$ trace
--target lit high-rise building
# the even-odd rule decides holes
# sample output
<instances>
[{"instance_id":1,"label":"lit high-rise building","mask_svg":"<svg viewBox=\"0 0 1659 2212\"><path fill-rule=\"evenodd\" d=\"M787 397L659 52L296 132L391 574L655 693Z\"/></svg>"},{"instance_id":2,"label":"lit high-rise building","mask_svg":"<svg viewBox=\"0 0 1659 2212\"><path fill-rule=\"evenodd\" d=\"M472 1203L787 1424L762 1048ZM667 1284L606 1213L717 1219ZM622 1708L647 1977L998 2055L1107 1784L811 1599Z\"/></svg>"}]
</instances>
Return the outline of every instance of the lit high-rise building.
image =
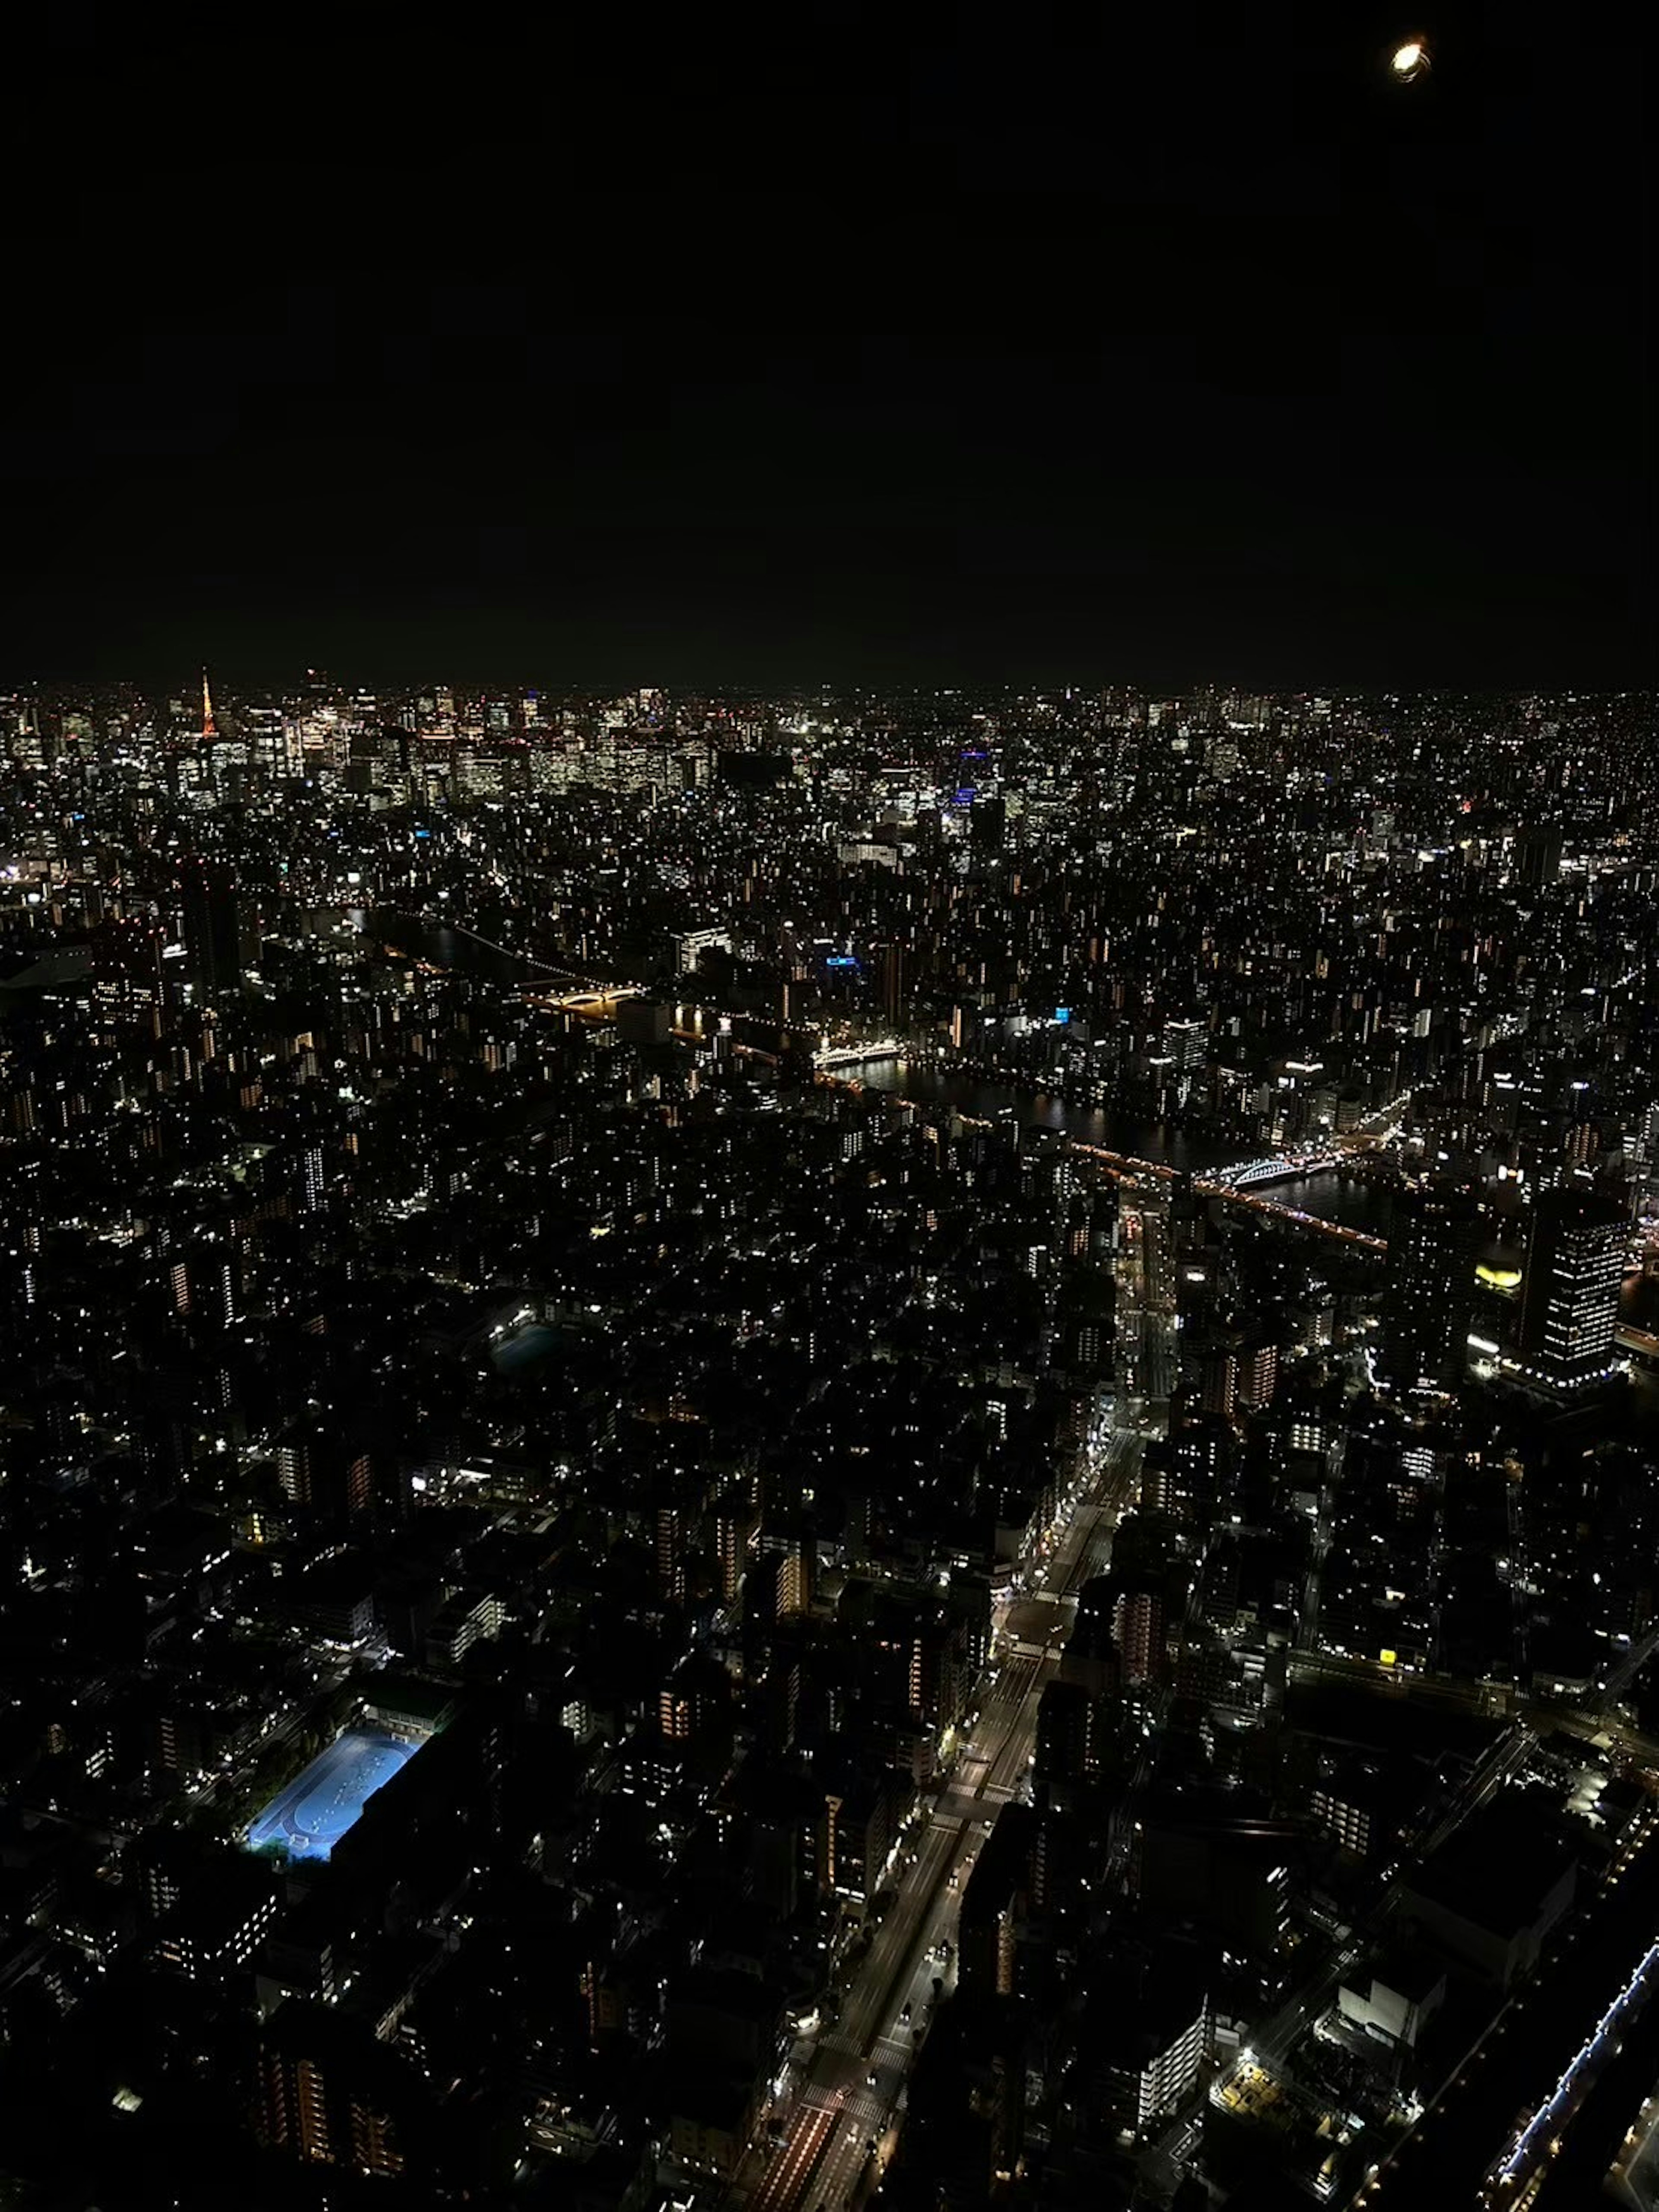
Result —
<instances>
[{"instance_id":1,"label":"lit high-rise building","mask_svg":"<svg viewBox=\"0 0 1659 2212\"><path fill-rule=\"evenodd\" d=\"M1616 1201L1583 1185L1568 1185L1542 1195L1534 1212L1522 1294L1520 1340L1522 1364L1534 1376L1555 1388L1571 1388L1605 1373L1611 1367L1626 1231L1626 1214Z\"/></svg>"},{"instance_id":2,"label":"lit high-rise building","mask_svg":"<svg viewBox=\"0 0 1659 2212\"><path fill-rule=\"evenodd\" d=\"M1396 1202L1389 1244L1381 1366L1386 1378L1401 1390L1444 1390L1456 1388L1467 1370L1468 1340L1475 1297L1475 1267L1482 1223L1474 1194L1458 1188L1432 1185L1403 1196Z\"/></svg>"},{"instance_id":3,"label":"lit high-rise building","mask_svg":"<svg viewBox=\"0 0 1659 2212\"><path fill-rule=\"evenodd\" d=\"M1164 1024L1161 1043L1161 1056L1174 1062L1177 1076L1204 1067L1207 1055L1209 1034L1207 1024L1201 1020L1172 1018Z\"/></svg>"},{"instance_id":4,"label":"lit high-rise building","mask_svg":"<svg viewBox=\"0 0 1659 2212\"><path fill-rule=\"evenodd\" d=\"M267 2028L260 2048L252 2113L254 2131L263 2144L305 2163L332 2166L387 2178L404 2173L409 2140L418 2136L422 2081L404 2060L360 2024L313 2002L292 2002L280 2008Z\"/></svg>"}]
</instances>

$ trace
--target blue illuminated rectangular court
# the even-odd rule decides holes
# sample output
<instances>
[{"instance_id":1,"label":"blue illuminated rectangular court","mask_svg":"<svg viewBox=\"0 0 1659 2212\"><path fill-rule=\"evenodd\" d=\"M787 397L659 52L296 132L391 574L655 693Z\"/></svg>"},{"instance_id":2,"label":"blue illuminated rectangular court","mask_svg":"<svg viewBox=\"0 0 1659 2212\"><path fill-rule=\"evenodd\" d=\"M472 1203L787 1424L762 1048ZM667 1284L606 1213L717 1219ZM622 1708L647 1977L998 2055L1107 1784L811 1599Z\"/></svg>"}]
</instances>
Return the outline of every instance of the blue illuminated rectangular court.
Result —
<instances>
[{"instance_id":1,"label":"blue illuminated rectangular court","mask_svg":"<svg viewBox=\"0 0 1659 2212\"><path fill-rule=\"evenodd\" d=\"M254 1850L276 1850L290 1858L326 1859L337 1842L357 1820L368 1797L401 1770L421 1747L419 1742L365 1729L345 1731L274 1797L249 1827L246 1843Z\"/></svg>"}]
</instances>

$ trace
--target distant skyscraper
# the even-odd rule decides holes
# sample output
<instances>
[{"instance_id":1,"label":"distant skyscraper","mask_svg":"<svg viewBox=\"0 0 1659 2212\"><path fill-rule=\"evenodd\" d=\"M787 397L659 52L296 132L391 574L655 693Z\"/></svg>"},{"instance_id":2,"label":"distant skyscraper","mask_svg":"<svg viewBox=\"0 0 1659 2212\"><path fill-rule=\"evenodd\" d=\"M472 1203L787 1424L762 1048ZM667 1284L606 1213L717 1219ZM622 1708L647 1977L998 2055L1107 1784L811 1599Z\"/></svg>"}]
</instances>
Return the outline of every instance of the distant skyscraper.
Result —
<instances>
[{"instance_id":1,"label":"distant skyscraper","mask_svg":"<svg viewBox=\"0 0 1659 2212\"><path fill-rule=\"evenodd\" d=\"M1570 1388L1607 1371L1612 1363L1626 1231L1625 1211L1617 1202L1583 1185L1571 1185L1544 1194L1535 1208L1523 1287L1520 1337L1522 1364L1539 1378L1555 1387Z\"/></svg>"},{"instance_id":2,"label":"distant skyscraper","mask_svg":"<svg viewBox=\"0 0 1659 2212\"><path fill-rule=\"evenodd\" d=\"M1515 873L1520 882L1530 887L1541 888L1557 881L1560 874L1564 842L1560 830L1551 825L1524 830L1516 842Z\"/></svg>"},{"instance_id":3,"label":"distant skyscraper","mask_svg":"<svg viewBox=\"0 0 1659 2212\"><path fill-rule=\"evenodd\" d=\"M251 963L252 945L244 901L234 871L215 863L197 860L186 865L183 887L184 936L188 972L198 992L209 993L239 988L243 970Z\"/></svg>"},{"instance_id":4,"label":"distant skyscraper","mask_svg":"<svg viewBox=\"0 0 1659 2212\"><path fill-rule=\"evenodd\" d=\"M1006 800L1000 796L978 799L972 805L969 819L970 838L975 847L987 851L1000 851L1006 843L1008 813Z\"/></svg>"},{"instance_id":5,"label":"distant skyscraper","mask_svg":"<svg viewBox=\"0 0 1659 2212\"><path fill-rule=\"evenodd\" d=\"M902 1023L905 1012L905 953L902 945L894 940L881 949L880 979L884 1016L889 1026L896 1028Z\"/></svg>"},{"instance_id":6,"label":"distant skyscraper","mask_svg":"<svg viewBox=\"0 0 1659 2212\"><path fill-rule=\"evenodd\" d=\"M1202 1068L1206 1060L1209 1035L1207 1024L1200 1020L1171 1018L1164 1023L1162 1036L1162 1055L1174 1062L1177 1074Z\"/></svg>"},{"instance_id":7,"label":"distant skyscraper","mask_svg":"<svg viewBox=\"0 0 1659 2212\"><path fill-rule=\"evenodd\" d=\"M1383 1309L1382 1372L1396 1388L1406 1389L1453 1389L1467 1372L1467 1345L1475 1294L1474 1273L1481 1224L1474 1194L1460 1188L1432 1185L1402 1196L1396 1203L1389 1243L1388 1280Z\"/></svg>"}]
</instances>

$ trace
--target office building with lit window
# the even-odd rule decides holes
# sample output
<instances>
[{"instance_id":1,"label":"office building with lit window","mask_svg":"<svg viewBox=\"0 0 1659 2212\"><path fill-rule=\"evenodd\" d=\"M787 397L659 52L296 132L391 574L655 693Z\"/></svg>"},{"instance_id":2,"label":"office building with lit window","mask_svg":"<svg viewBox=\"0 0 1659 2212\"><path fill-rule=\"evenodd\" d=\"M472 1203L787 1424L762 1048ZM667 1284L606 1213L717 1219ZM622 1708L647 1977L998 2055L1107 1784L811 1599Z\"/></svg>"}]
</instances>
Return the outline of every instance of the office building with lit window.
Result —
<instances>
[{"instance_id":1,"label":"office building with lit window","mask_svg":"<svg viewBox=\"0 0 1659 2212\"><path fill-rule=\"evenodd\" d=\"M1542 1194L1535 1210L1523 1285L1520 1334L1521 1359L1528 1376L1555 1389L1572 1389L1607 1374L1612 1367L1626 1233L1626 1212L1616 1201L1585 1186L1571 1185Z\"/></svg>"}]
</instances>

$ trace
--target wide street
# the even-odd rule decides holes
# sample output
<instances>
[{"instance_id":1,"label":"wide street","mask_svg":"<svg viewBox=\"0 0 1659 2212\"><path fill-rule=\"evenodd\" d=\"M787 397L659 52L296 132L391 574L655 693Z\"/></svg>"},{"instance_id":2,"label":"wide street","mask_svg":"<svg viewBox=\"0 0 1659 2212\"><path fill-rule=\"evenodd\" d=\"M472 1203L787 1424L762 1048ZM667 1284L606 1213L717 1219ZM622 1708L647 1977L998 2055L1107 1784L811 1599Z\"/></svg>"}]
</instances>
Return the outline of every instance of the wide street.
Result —
<instances>
[{"instance_id":1,"label":"wide street","mask_svg":"<svg viewBox=\"0 0 1659 2212\"><path fill-rule=\"evenodd\" d=\"M781 2101L781 2142L751 2153L732 2192L755 2212L836 2211L876 2183L894 2145L903 2087L934 2001L933 1979L952 1979L936 1948L948 1942L953 1963L961 1894L975 1858L1002 1806L1019 1797L1030 1768L1042 1691L1056 1674L1081 1586L1107 1564L1115 1522L1134 1492L1143 1440L1127 1413L1115 1430L1096 1444L1055 1527L1011 1597L1023 1632L1018 1640L1007 1632L1006 1613L995 1624L998 1650L980 1711L948 1783L910 1840L895 1881L893 1899L842 1997L839 2018L818 2033L805 2066Z\"/></svg>"}]
</instances>

